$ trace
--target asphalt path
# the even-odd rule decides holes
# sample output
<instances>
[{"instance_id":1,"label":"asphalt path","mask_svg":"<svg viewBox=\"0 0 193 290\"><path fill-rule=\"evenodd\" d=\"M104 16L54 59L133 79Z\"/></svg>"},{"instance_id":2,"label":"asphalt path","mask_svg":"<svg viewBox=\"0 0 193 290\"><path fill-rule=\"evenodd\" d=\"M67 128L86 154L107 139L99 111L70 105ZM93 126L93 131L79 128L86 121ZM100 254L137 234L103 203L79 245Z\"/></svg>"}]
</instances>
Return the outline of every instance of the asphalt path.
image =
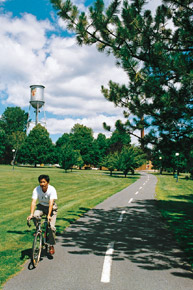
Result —
<instances>
[{"instance_id":1,"label":"asphalt path","mask_svg":"<svg viewBox=\"0 0 193 290\"><path fill-rule=\"evenodd\" d=\"M125 189L109 198L88 212L66 230L62 236L57 237L57 243L55 247L56 252L52 260L44 256L36 269L32 269L29 260L25 263L24 268L20 273L8 281L4 286L3 290L35 290L39 289L76 290L175 290L193 290L193 275L185 259L184 255L181 251L163 222L157 208L157 202L155 199L155 188L157 180L155 176L147 173L143 172L140 179Z\"/></svg>"}]
</instances>

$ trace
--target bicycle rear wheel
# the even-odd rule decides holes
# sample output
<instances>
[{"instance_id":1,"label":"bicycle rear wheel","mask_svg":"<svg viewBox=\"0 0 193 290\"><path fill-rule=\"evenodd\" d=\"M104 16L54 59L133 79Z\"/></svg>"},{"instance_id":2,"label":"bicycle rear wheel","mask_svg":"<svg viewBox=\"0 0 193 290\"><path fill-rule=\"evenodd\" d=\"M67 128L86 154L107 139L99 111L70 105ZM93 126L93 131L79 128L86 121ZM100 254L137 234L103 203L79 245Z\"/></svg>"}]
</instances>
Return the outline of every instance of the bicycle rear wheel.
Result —
<instances>
[{"instance_id":1,"label":"bicycle rear wheel","mask_svg":"<svg viewBox=\"0 0 193 290\"><path fill-rule=\"evenodd\" d=\"M32 263L34 267L36 267L40 259L41 252L42 246L42 236L41 232L36 232L33 243L32 250Z\"/></svg>"}]
</instances>

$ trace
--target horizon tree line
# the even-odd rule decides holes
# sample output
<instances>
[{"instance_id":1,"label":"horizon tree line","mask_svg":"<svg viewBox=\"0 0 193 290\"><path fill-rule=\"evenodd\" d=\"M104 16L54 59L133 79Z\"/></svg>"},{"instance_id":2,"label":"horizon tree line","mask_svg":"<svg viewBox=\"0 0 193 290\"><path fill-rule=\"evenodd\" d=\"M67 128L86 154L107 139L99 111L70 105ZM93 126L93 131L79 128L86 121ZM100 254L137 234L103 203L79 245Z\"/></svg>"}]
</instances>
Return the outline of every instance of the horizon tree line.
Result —
<instances>
[{"instance_id":1,"label":"horizon tree line","mask_svg":"<svg viewBox=\"0 0 193 290\"><path fill-rule=\"evenodd\" d=\"M116 169L122 171L125 177L130 170L133 174L135 169L146 162L147 158L152 160L155 168L159 169L164 168L168 170L175 170L178 162L178 171L188 171L187 161L180 151L179 160L175 160L174 151L169 152L172 147L168 147L168 155L164 156L160 160L159 152L157 155L156 147L151 149L151 154L145 152L139 146L131 145L131 140L130 136L125 130L121 130L119 125L108 139L105 134L99 133L96 139L94 138L92 129L80 124L75 124L69 133L65 133L53 144L47 129L39 124L32 129L27 136L27 113L19 107L7 107L0 119L0 164L10 164L13 159L13 155L12 150L15 149L15 160L17 163L30 164L35 166L38 164L55 164L59 163L66 171L74 166L79 168L92 166L100 168L103 166L109 169L111 173Z\"/></svg>"}]
</instances>

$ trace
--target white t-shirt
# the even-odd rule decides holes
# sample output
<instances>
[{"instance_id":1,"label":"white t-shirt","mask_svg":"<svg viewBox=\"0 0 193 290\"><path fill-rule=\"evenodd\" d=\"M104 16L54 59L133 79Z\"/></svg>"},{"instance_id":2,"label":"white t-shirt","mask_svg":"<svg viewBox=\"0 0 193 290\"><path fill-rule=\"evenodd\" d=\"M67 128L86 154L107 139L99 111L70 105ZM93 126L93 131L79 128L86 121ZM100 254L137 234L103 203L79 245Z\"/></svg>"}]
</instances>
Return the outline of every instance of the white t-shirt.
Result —
<instances>
[{"instance_id":1,"label":"white t-shirt","mask_svg":"<svg viewBox=\"0 0 193 290\"><path fill-rule=\"evenodd\" d=\"M32 199L36 199L36 200L38 199L40 204L45 206L49 206L49 200L52 199L56 200L57 198L57 193L54 187L50 185L48 185L48 188L46 192L44 193L42 190L41 186L40 185L38 186L33 190Z\"/></svg>"}]
</instances>

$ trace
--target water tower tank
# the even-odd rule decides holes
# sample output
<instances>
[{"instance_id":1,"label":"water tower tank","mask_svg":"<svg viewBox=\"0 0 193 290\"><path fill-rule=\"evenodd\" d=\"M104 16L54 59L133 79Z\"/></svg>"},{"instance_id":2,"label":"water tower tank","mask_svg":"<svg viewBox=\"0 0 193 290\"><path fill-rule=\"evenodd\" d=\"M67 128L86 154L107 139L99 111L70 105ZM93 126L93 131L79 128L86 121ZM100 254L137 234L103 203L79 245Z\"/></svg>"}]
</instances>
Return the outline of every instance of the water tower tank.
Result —
<instances>
[{"instance_id":1,"label":"water tower tank","mask_svg":"<svg viewBox=\"0 0 193 290\"><path fill-rule=\"evenodd\" d=\"M44 104L45 103L44 100L44 88L46 88L42 85L32 85L30 86L31 90L31 95L30 104L36 109L37 109L41 108Z\"/></svg>"}]
</instances>

